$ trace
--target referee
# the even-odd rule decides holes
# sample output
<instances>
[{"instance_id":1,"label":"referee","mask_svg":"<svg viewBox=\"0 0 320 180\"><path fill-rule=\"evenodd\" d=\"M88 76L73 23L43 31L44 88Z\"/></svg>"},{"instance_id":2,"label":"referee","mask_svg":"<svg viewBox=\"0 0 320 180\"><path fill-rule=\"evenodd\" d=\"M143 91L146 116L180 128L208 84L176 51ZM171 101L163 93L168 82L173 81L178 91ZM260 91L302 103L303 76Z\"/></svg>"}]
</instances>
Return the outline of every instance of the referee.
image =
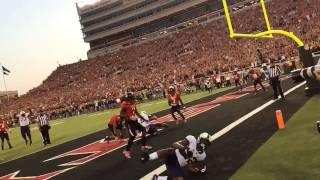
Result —
<instances>
[{"instance_id":1,"label":"referee","mask_svg":"<svg viewBox=\"0 0 320 180\"><path fill-rule=\"evenodd\" d=\"M278 95L280 94L282 99L284 99L284 96L282 88L280 82L279 78L281 74L281 70L279 66L275 64L275 59L271 60L271 66L269 67L268 72L270 80L270 84L272 85L274 93L274 99L278 99Z\"/></svg>"},{"instance_id":2,"label":"referee","mask_svg":"<svg viewBox=\"0 0 320 180\"><path fill-rule=\"evenodd\" d=\"M37 121L39 129L41 133L43 139L43 143L46 147L47 144L51 144L49 132L50 127L51 128L49 124L48 117L44 114L42 110L40 110L40 115L37 117Z\"/></svg>"}]
</instances>

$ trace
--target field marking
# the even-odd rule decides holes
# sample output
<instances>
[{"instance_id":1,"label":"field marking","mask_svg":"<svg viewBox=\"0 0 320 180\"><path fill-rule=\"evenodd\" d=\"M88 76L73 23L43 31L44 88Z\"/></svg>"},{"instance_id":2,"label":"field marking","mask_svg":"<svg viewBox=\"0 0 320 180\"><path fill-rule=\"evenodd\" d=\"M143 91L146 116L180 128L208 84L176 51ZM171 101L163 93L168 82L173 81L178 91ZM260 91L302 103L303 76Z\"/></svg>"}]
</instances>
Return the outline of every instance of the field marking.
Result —
<instances>
[{"instance_id":1,"label":"field marking","mask_svg":"<svg viewBox=\"0 0 320 180\"><path fill-rule=\"evenodd\" d=\"M54 126L59 125L65 123L63 121L61 122L55 122L50 124L50 126ZM32 127L31 130L34 131L34 130L38 130L39 128L37 125L36 127Z\"/></svg>"},{"instance_id":2,"label":"field marking","mask_svg":"<svg viewBox=\"0 0 320 180\"><path fill-rule=\"evenodd\" d=\"M76 160L66 163L58 165L59 166L63 167L64 166L77 166L85 164L94 160L104 155L112 153L112 152L124 147L127 145L127 140L126 142L127 138L125 141L121 140L113 140L113 142L119 142L123 145L120 145L114 148L108 149L104 147L101 147L97 149L103 148L105 152L97 151L88 151L76 153L72 153L86 148L79 148L75 150L70 151L67 153L62 154L64 155L57 156L48 160L43 161L46 162L51 160L69 156L84 154L91 154L91 155L84 157L80 159ZM185 116L187 119L198 115L211 109L218 107L220 105L215 105L217 106L206 107L208 108L203 108L203 110L200 110L195 112L191 112L189 113ZM107 144L109 145L111 141L109 143L107 142L102 142L102 140L99 140L94 143L92 143L84 147L88 147L89 145L100 144ZM137 137L134 141L134 142L139 141L141 140L141 136L137 136ZM173 121L172 120L172 118L167 121L169 122ZM149 136L151 135L146 135Z\"/></svg>"},{"instance_id":3,"label":"field marking","mask_svg":"<svg viewBox=\"0 0 320 180\"><path fill-rule=\"evenodd\" d=\"M149 103L141 105L141 108L146 107L148 107L154 105L154 103Z\"/></svg>"},{"instance_id":4,"label":"field marking","mask_svg":"<svg viewBox=\"0 0 320 180\"><path fill-rule=\"evenodd\" d=\"M16 156L16 157L9 160L4 160L2 157L0 160L2 159L4 161L0 161L0 165L17 160L23 157L24 157L40 152L47 150L48 149L39 150L28 153L20 156ZM84 136L83 135L76 138L76 139L72 139L68 141L57 144L50 147L51 148L53 148L59 145L61 145L65 143L67 143L74 140L87 136L92 134L89 134ZM87 117L91 115L89 114L81 114L81 115L68 118L67 119L76 120L76 118ZM214 91L213 92L210 96L216 95L220 93L223 93L228 90L232 90L232 88L228 89L223 89L223 90L218 92ZM153 104L159 104L164 103L168 100L165 99L163 100L158 100L160 101ZM105 113L107 114L113 112L113 110L107 110L106 112L102 112L101 114ZM65 121L66 119L67 118L60 118L62 119L55 120L53 121ZM19 127L15 127L10 130L14 130L18 129L19 131ZM188 103L194 102L195 101L199 99L195 99L189 102ZM194 95L197 95L197 93L202 93L200 92L195 92ZM158 112L154 112L156 113L160 112L159 110ZM116 110L120 108L115 109Z\"/></svg>"},{"instance_id":5,"label":"field marking","mask_svg":"<svg viewBox=\"0 0 320 180\"><path fill-rule=\"evenodd\" d=\"M53 126L65 123L62 121L61 122L57 122L51 123L51 126Z\"/></svg>"},{"instance_id":6,"label":"field marking","mask_svg":"<svg viewBox=\"0 0 320 180\"><path fill-rule=\"evenodd\" d=\"M122 145L117 145L117 147L109 148L111 149L102 148L104 152L98 152L94 151L89 153L89 151L84 153L83 152L79 153L73 153L79 151L82 149L85 149L96 144L103 144L108 143L102 141L103 139L97 141L84 146L67 152L43 161L44 162L52 161L53 160L72 155L83 154L93 154L89 156L95 156L89 161L91 161L99 157L110 153L121 148L122 148L127 145L127 143L123 144L123 142L118 140L112 140L107 144L110 145L114 143L122 142ZM184 114L187 119L202 114L202 113L210 110L219 106L220 105L216 105L214 106L198 108L196 111L190 109L186 112ZM153 121L158 123L163 122L169 122L174 121L170 114L167 115L162 117L161 117L157 120ZM72 164L76 161L77 161L88 158L89 157L85 157L71 162L59 165L57 166L61 166L80 165L78 164ZM134 141L134 142L138 141L142 138L141 137L137 137Z\"/></svg>"},{"instance_id":7,"label":"field marking","mask_svg":"<svg viewBox=\"0 0 320 180\"><path fill-rule=\"evenodd\" d=\"M245 115L240 118L227 126L218 132L210 136L210 142L211 142L217 139L233 129L234 128L248 119L261 111L279 100L279 99L275 100L271 100L267 102L266 103ZM155 174L159 174L158 175L166 171L166 167L165 165L161 165L161 166L157 168L151 172L144 176L139 179L142 180L147 180L152 179ZM290 89L283 94L286 96L297 89L306 84L306 81L303 82Z\"/></svg>"},{"instance_id":8,"label":"field marking","mask_svg":"<svg viewBox=\"0 0 320 180\"><path fill-rule=\"evenodd\" d=\"M111 111L108 111L104 112L96 113L88 115L90 117L97 116L106 115L104 114L109 114L110 112Z\"/></svg>"}]
</instances>

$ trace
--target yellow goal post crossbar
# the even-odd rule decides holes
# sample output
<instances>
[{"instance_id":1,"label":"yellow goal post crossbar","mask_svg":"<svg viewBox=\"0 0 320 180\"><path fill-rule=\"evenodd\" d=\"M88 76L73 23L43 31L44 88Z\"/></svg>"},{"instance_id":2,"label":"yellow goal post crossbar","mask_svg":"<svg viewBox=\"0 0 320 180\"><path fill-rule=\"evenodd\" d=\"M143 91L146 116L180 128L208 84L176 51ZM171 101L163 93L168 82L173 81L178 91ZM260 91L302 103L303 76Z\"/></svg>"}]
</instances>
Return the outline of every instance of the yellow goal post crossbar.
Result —
<instances>
[{"instance_id":1,"label":"yellow goal post crossbar","mask_svg":"<svg viewBox=\"0 0 320 180\"><path fill-rule=\"evenodd\" d=\"M235 33L233 28L231 19L229 11L229 6L228 8L227 0L222 0L224 8L225 14L227 21L228 26L231 38L270 38L274 37L271 35L276 34L286 36L290 38L295 41L298 45L300 47L304 46L304 43L296 36L291 32L289 32L282 30L272 30L271 27L269 19L264 0L260 0L260 1L264 16L266 25L267 27L267 31L255 34L247 34Z\"/></svg>"}]
</instances>

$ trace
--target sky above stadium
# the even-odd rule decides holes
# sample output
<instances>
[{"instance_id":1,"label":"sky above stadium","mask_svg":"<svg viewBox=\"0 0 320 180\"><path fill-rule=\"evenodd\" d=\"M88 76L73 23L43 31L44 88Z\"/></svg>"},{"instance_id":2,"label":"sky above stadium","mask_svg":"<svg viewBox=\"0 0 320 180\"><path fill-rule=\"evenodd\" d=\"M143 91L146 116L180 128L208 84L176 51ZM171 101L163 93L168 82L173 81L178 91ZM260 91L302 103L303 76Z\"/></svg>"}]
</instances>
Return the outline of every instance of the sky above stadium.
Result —
<instances>
[{"instance_id":1,"label":"sky above stadium","mask_svg":"<svg viewBox=\"0 0 320 180\"><path fill-rule=\"evenodd\" d=\"M19 94L23 94L34 87L39 86L44 79L49 76L51 72L57 68L58 64L68 64L79 61L79 58L86 59L86 53L89 48L88 44L84 43L78 18L75 2L77 0L7 0L1 1L0 10L0 20L1 24L0 33L0 63L11 71L10 75L6 76L7 90L18 90ZM4 90L3 80L1 75L0 90Z\"/></svg>"}]
</instances>

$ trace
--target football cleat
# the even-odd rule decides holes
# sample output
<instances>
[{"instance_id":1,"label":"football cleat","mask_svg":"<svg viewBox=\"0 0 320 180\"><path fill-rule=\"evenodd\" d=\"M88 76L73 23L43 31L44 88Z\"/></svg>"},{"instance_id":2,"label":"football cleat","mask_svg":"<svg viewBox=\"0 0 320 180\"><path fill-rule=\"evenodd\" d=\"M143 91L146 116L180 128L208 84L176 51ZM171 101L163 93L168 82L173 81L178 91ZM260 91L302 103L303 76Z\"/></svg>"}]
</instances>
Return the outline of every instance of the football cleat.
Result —
<instances>
[{"instance_id":1,"label":"football cleat","mask_svg":"<svg viewBox=\"0 0 320 180\"><path fill-rule=\"evenodd\" d=\"M132 157L130 151L123 151L123 155L128 159L131 159Z\"/></svg>"}]
</instances>

